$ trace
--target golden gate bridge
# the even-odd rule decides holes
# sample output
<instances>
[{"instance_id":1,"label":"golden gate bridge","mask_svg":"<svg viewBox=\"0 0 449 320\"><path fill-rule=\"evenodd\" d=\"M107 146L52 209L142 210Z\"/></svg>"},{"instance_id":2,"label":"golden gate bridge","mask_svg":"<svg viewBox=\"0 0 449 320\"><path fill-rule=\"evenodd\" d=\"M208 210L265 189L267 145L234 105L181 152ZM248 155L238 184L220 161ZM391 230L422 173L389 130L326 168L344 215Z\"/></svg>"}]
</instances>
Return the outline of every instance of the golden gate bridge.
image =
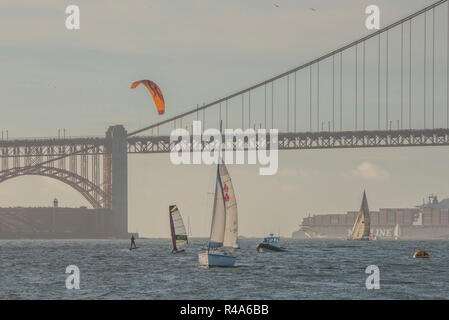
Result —
<instances>
[{"instance_id":1,"label":"golden gate bridge","mask_svg":"<svg viewBox=\"0 0 449 320\"><path fill-rule=\"evenodd\" d=\"M449 11L448 0L441 0L394 23L288 71L227 96L201 106L197 105L186 112L129 133L121 126L111 126L103 137L20 139L0 140L0 154L1 160L0 183L16 177L27 175L38 175L53 178L67 184L82 194L92 207L110 209L114 214L116 234L127 234L127 154L146 153L167 153L171 151L175 142L170 142L170 131L180 128L191 131L191 121L201 120L204 127L219 127L220 122L228 129L279 129L278 150L391 147L448 146L449 142Z\"/></svg>"}]
</instances>

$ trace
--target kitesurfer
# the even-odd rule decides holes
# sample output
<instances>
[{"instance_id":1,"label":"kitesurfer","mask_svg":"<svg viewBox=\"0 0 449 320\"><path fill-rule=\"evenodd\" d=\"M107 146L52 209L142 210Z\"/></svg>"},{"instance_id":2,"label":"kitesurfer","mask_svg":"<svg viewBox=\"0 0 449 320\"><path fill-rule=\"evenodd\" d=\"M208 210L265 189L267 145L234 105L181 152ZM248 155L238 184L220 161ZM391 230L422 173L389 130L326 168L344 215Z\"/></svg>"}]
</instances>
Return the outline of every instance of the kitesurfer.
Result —
<instances>
[{"instance_id":1,"label":"kitesurfer","mask_svg":"<svg viewBox=\"0 0 449 320\"><path fill-rule=\"evenodd\" d=\"M131 240L131 244L130 249L137 248L136 243L135 245L135 240L134 235L132 235Z\"/></svg>"}]
</instances>

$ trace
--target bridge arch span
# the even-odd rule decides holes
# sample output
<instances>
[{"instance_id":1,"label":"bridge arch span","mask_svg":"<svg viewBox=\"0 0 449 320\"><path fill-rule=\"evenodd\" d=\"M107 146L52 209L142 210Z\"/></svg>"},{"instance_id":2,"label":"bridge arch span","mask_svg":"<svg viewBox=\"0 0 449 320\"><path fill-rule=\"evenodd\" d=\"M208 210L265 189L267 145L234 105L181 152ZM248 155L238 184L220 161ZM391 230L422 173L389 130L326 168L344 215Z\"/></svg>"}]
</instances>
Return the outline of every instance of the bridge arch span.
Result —
<instances>
[{"instance_id":1,"label":"bridge arch span","mask_svg":"<svg viewBox=\"0 0 449 320\"><path fill-rule=\"evenodd\" d=\"M89 180L77 174L64 169L48 166L31 166L29 167L18 167L13 169L5 170L0 173L0 183L17 177L29 175L42 176L52 178L62 182L68 185L77 191L96 209L104 207L105 193L100 187Z\"/></svg>"}]
</instances>

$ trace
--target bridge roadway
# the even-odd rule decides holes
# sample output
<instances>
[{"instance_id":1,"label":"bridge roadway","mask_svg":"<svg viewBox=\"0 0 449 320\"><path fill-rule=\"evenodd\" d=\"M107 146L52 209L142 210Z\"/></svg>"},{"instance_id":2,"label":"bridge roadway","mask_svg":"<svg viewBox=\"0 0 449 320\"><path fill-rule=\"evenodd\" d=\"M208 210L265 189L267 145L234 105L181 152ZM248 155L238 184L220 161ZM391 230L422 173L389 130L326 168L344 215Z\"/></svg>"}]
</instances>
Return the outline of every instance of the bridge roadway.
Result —
<instances>
[{"instance_id":1,"label":"bridge roadway","mask_svg":"<svg viewBox=\"0 0 449 320\"><path fill-rule=\"evenodd\" d=\"M278 133L278 149L283 150L357 148L390 147L440 146L449 145L449 129L425 129L421 130L399 130L377 131L359 131L325 132ZM97 137L93 138L88 137L84 138L69 138L61 139L53 138L0 140L0 158L19 157L32 157L35 163L42 161L41 157L54 157L68 155L75 152L79 155L96 155L103 154L108 140L106 137L102 138ZM170 136L133 136L127 138L127 150L128 154L143 153L169 153L176 142L170 142ZM243 148L249 149L246 139ZM256 148L261 145L258 141ZM236 148L236 142L234 142L234 148Z\"/></svg>"}]
</instances>

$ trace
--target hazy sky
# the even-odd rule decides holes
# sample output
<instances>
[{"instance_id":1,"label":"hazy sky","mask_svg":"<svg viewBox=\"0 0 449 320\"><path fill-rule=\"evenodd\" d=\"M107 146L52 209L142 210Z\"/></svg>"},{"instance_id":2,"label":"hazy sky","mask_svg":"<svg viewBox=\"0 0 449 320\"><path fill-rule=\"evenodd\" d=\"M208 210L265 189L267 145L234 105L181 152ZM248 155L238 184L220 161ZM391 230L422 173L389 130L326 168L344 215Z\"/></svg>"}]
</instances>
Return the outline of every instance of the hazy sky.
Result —
<instances>
[{"instance_id":1,"label":"hazy sky","mask_svg":"<svg viewBox=\"0 0 449 320\"><path fill-rule=\"evenodd\" d=\"M363 1L357 0L289 1L285 0L171 1L40 1L0 0L0 92L1 106L0 129L9 131L9 138L55 136L59 128L65 128L70 136L103 135L109 125L122 124L130 131L159 120L145 90L129 90L130 82L140 79L154 79L163 89L168 108L164 119L190 109L194 105L214 100L299 65L369 33L364 26L366 5L377 4L381 9L381 26L393 22L435 1L429 0ZM359 209L362 192L366 188L370 208L413 206L429 193L435 193L442 197L449 197L449 167L447 163L449 152L446 148L406 148L399 149L288 151L280 152L280 169L276 176L259 176L257 166L229 166L237 194L240 234L246 236L259 236L280 230L282 235L290 236L304 216L313 213L341 212ZM167 213L169 203L177 203L182 213L190 218L194 235L205 236L209 234L213 188L215 168L204 166L172 166L168 154L160 155L129 155L129 228L145 236L162 237L169 233ZM48 206L54 197L59 198L61 206L79 206L88 204L77 192L56 181L39 177L22 177L0 184L0 206ZM68 31L65 27L65 6L76 3L81 8L81 31Z\"/></svg>"}]
</instances>

